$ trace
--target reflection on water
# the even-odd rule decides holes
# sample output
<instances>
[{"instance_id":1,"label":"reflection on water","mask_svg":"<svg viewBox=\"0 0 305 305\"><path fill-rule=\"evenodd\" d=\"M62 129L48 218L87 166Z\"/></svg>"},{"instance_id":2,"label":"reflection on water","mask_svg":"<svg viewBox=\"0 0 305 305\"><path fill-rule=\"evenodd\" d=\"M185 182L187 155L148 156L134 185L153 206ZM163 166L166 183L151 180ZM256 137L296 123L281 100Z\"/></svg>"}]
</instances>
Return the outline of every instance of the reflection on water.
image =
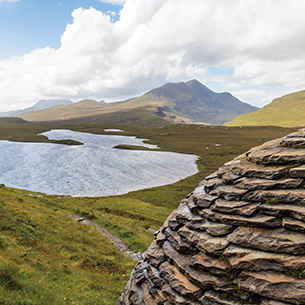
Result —
<instances>
[{"instance_id":1,"label":"reflection on water","mask_svg":"<svg viewBox=\"0 0 305 305\"><path fill-rule=\"evenodd\" d=\"M74 146L46 143L28 143L0 141L0 183L13 187L50 194L80 196L105 196L123 194L131 191L173 183L198 172L196 164L197 156L167 152L151 151L140 151L113 149L114 146L121 144L143 146L154 149L157 146L143 143L143 139L117 135L99 135L87 133L74 132L69 130L53 130L42 134L49 138L58 140L71 139L84 143L84 145Z\"/></svg>"}]
</instances>

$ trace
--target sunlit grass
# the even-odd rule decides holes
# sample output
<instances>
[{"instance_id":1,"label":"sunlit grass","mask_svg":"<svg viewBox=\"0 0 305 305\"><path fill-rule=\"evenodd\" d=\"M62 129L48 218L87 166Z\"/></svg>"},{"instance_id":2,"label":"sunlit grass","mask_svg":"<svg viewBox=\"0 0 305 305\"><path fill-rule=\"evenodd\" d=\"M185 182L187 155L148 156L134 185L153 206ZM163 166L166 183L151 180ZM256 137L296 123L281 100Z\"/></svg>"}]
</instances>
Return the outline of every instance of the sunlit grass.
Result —
<instances>
[{"instance_id":1,"label":"sunlit grass","mask_svg":"<svg viewBox=\"0 0 305 305\"><path fill-rule=\"evenodd\" d=\"M31 192L0 187L0 304L117 304L119 296L123 290L127 279L136 262L123 256L96 228L78 223L69 216L68 212L83 216L102 226L125 242L131 249L144 251L150 244L154 237L147 229L151 227L157 229L161 226L166 218L185 196L191 192L204 177L214 171L224 163L249 149L270 139L280 137L296 129L258 127L254 128L230 128L218 126L176 125L160 128L93 124L85 125L44 124L19 122L4 123L0 121L0 139L31 141L49 141L44 137L36 135L41 132L57 128L66 128L78 131L97 133L106 133L103 128L118 128L125 130L124 134L150 139L148 143L158 145L161 150L195 154L200 157L197 162L199 173L171 185L132 192L124 195L98 198L81 198L50 196Z\"/></svg>"}]
</instances>

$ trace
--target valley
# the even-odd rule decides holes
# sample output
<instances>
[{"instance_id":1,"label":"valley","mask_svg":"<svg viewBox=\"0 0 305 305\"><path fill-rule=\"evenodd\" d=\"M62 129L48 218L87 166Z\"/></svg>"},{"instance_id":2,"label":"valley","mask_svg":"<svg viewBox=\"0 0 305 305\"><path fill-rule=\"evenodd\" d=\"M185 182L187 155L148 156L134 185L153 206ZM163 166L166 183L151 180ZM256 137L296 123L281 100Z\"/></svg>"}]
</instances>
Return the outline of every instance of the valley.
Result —
<instances>
[{"instance_id":1,"label":"valley","mask_svg":"<svg viewBox=\"0 0 305 305\"><path fill-rule=\"evenodd\" d=\"M110 134L104 129L120 129L125 131L116 133L149 139L148 144L158 145L162 150L199 155L197 165L200 171L196 174L170 185L136 191L117 196L87 198L55 196L4 187L0 188L1 201L0 205L1 213L0 223L1 229L1 251L0 280L2 284L0 289L1 301L5 304L15 303L26 304L64 304L68 302L72 304L116 304L127 280L135 264L133 260L123 257L109 241L96 228L83 225L72 219L68 213L84 217L109 231L127 244L129 249L136 251L144 251L150 244L154 237L148 228L158 229L171 212L188 193L206 176L228 161L252 147L271 139L286 135L297 128L262 127L231 127L179 124L156 128L144 126L88 124L47 123L27 122L13 118L2 118L0 122L0 136L2 140L20 141L53 142L47 138L37 134L53 129L67 129L98 134Z\"/></svg>"}]
</instances>

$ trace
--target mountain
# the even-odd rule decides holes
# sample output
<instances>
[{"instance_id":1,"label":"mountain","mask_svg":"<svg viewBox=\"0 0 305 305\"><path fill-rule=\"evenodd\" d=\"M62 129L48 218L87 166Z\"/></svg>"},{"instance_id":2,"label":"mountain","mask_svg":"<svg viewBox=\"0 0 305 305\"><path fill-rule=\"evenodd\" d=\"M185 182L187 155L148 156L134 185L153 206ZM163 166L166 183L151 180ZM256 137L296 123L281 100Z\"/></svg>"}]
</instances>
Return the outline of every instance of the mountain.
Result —
<instances>
[{"instance_id":1,"label":"mountain","mask_svg":"<svg viewBox=\"0 0 305 305\"><path fill-rule=\"evenodd\" d=\"M168 83L160 87L151 90L140 97L127 100L128 101L113 103L101 103L91 100L86 100L66 106L57 106L42 110L20 114L18 116L29 121L47 121L68 120L97 123L129 124L151 126L161 126L179 123L202 123L220 125L242 114L252 112L258 109L240 101L227 92L223 93L215 93L196 80L192 80L187 82L173 83Z\"/></svg>"},{"instance_id":2,"label":"mountain","mask_svg":"<svg viewBox=\"0 0 305 305\"><path fill-rule=\"evenodd\" d=\"M225 126L265 126L269 125L271 126L292 127L305 126L305 90L286 95L280 98L274 99L271 103L260 109L255 112L242 115L229 122L226 123Z\"/></svg>"},{"instance_id":3,"label":"mountain","mask_svg":"<svg viewBox=\"0 0 305 305\"><path fill-rule=\"evenodd\" d=\"M57 100L59 99L46 100L42 99L44 100L41 100L32 106L21 110L15 110L7 112L0 112L0 117L8 117L16 115L27 112L39 110L44 109L57 105L68 105L73 103L72 101L68 100Z\"/></svg>"}]
</instances>

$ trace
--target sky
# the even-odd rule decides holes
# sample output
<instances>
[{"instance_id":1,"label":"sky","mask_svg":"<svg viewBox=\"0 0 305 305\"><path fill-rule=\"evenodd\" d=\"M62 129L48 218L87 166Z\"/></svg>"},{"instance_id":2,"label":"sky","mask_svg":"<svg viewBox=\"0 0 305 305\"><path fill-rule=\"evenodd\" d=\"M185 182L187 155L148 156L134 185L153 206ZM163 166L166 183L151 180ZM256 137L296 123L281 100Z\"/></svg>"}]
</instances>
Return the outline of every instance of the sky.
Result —
<instances>
[{"instance_id":1,"label":"sky","mask_svg":"<svg viewBox=\"0 0 305 305\"><path fill-rule=\"evenodd\" d=\"M228 91L244 102L260 107L270 103L273 99L295 91L305 90L305 0L121 0L0 0L0 111L6 111L27 108L42 99L69 99L75 102L88 98L110 102L119 101L138 96L168 82L178 82L197 79L215 92Z\"/></svg>"}]
</instances>

